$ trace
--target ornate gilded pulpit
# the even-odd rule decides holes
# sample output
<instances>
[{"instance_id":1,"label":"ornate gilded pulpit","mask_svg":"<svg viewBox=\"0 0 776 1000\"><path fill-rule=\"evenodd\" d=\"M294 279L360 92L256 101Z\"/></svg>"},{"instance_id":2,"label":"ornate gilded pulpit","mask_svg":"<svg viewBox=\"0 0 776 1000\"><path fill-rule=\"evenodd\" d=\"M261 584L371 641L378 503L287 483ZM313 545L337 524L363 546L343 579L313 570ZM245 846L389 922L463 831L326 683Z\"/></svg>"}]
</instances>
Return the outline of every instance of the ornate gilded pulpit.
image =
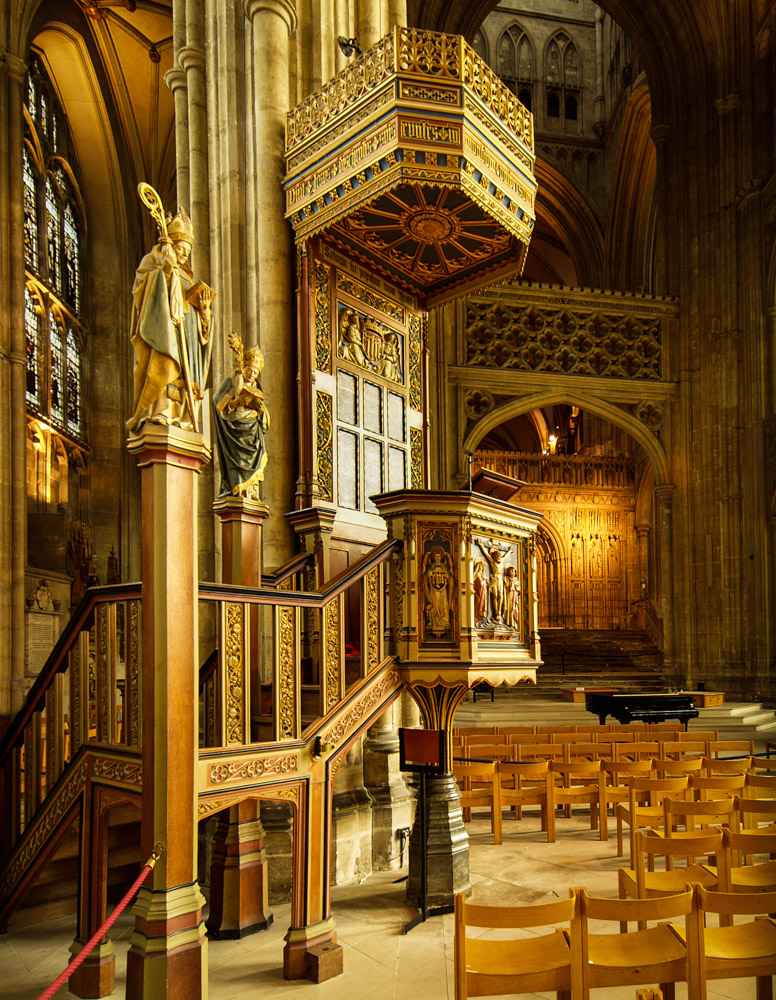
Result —
<instances>
[{"instance_id":1,"label":"ornate gilded pulpit","mask_svg":"<svg viewBox=\"0 0 776 1000\"><path fill-rule=\"evenodd\" d=\"M514 685L520 682L534 683L540 655L538 634L534 535L542 516L502 497L516 492L520 484L500 477L502 499L476 491L396 491L373 498L387 524L389 536L403 540L403 551L395 560L389 625L404 680L421 704L428 727L450 729L455 709L469 689L477 684Z\"/></svg>"},{"instance_id":2,"label":"ornate gilded pulpit","mask_svg":"<svg viewBox=\"0 0 776 1000\"><path fill-rule=\"evenodd\" d=\"M471 685L533 681L538 660L532 538L539 516L496 497L473 492L428 492L426 440L429 415L425 385L427 309L522 272L535 221L533 116L461 37L397 27L289 113L286 131L286 210L298 247L298 294L301 421L295 524L326 563L332 538L341 546L375 543L388 531L405 542L391 588L391 632L399 666L429 725L448 730L447 773L430 781L429 822L429 906L450 906L453 893L468 886L468 846L450 760L450 728L455 708ZM417 898L417 835L411 838L408 898Z\"/></svg>"}]
</instances>

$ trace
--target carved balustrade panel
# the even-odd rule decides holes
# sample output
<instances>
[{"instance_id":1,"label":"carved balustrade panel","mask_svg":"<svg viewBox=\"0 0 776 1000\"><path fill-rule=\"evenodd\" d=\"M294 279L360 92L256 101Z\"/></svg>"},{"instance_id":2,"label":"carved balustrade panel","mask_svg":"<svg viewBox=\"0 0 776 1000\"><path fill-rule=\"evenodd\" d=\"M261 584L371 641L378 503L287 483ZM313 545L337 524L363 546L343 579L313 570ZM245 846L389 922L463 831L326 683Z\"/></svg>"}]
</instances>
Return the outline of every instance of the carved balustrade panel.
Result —
<instances>
[{"instance_id":1,"label":"carved balustrade panel","mask_svg":"<svg viewBox=\"0 0 776 1000\"><path fill-rule=\"evenodd\" d=\"M659 381L665 374L666 327L678 315L675 300L638 295L626 295L579 289L553 289L536 286L506 288L497 295L471 296L467 301L464 363L470 366L580 376Z\"/></svg>"}]
</instances>

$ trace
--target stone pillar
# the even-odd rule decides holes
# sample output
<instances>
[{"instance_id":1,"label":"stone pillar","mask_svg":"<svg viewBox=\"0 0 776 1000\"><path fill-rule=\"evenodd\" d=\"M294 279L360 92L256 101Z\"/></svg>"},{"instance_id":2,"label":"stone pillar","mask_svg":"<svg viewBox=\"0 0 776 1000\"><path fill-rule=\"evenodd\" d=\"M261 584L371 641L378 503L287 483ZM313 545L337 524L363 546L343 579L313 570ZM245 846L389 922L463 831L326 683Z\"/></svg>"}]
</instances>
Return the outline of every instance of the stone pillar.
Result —
<instances>
[{"instance_id":1,"label":"stone pillar","mask_svg":"<svg viewBox=\"0 0 776 1000\"><path fill-rule=\"evenodd\" d=\"M293 535L282 515L292 508L295 488L297 397L294 355L293 291L292 287L293 253L290 228L284 217L284 193L280 180L284 175L285 114L289 109L289 85L290 33L296 29L297 20L294 5L288 0L245 0L245 10L252 27L253 108L256 167L255 181L257 313L260 318L259 341L266 363L264 386L267 407L271 415L273 450L286 459L273 467L273 474L265 485L265 499L271 511L264 535L264 563L270 570L283 564L293 555Z\"/></svg>"},{"instance_id":2,"label":"stone pillar","mask_svg":"<svg viewBox=\"0 0 776 1000\"><path fill-rule=\"evenodd\" d=\"M355 33L360 45L362 52L366 50L377 42L382 36L382 0L357 0L356 29Z\"/></svg>"},{"instance_id":3,"label":"stone pillar","mask_svg":"<svg viewBox=\"0 0 776 1000\"><path fill-rule=\"evenodd\" d=\"M386 27L386 31L391 30L394 26L407 27L407 0L388 0L388 23Z\"/></svg>"},{"instance_id":4,"label":"stone pillar","mask_svg":"<svg viewBox=\"0 0 776 1000\"><path fill-rule=\"evenodd\" d=\"M6 123L5 145L0 150L0 239L4 247L0 268L0 283L5 303L0 323L0 389L3 401L2 417L6 431L3 442L0 505L3 548L6 554L0 580L3 595L0 618L0 716L14 715L23 702L25 651L24 579L27 547L26 530L26 372L24 318L24 293L25 267L23 241L22 176L22 110L26 64L12 53L0 50L0 119Z\"/></svg>"},{"instance_id":5,"label":"stone pillar","mask_svg":"<svg viewBox=\"0 0 776 1000\"><path fill-rule=\"evenodd\" d=\"M393 723L393 706L389 706L370 728L364 741L363 749L364 765L364 784L372 800L372 868L376 871L385 871L400 867L400 842L397 836L397 830L411 827L411 799L399 769L399 738Z\"/></svg>"},{"instance_id":6,"label":"stone pillar","mask_svg":"<svg viewBox=\"0 0 776 1000\"><path fill-rule=\"evenodd\" d=\"M198 702L196 686L198 659L198 572L196 518L197 473L211 455L201 435L177 428L149 424L127 443L141 470L142 518L142 623L143 788L140 854L148 858L158 843L166 850L139 894L133 909L135 920L127 961L127 997L131 1000L198 1000L207 996L207 945L201 912L204 901L197 882L197 804L195 775L198 747Z\"/></svg>"},{"instance_id":7,"label":"stone pillar","mask_svg":"<svg viewBox=\"0 0 776 1000\"><path fill-rule=\"evenodd\" d=\"M186 45L176 52L178 62L186 76L189 184L189 210L195 237L195 245L192 251L192 264L196 274L206 281L210 282L210 221L209 198L208 119L205 44L204 5L198 0L186 0Z\"/></svg>"},{"instance_id":8,"label":"stone pillar","mask_svg":"<svg viewBox=\"0 0 776 1000\"><path fill-rule=\"evenodd\" d=\"M256 931L266 929L273 919L269 912L267 856L264 844L265 833L258 816L258 800L248 799L231 807L220 814L214 838L214 848L210 880L210 909L206 927L211 936L221 938L241 938ZM218 498L213 507L222 524L223 582L250 587L259 587L261 582L261 526L269 510L258 501L229 496ZM251 650L251 691L259 692L258 649L255 643ZM251 636L258 638L258 613L251 615ZM259 608L254 606L250 611L259 612Z\"/></svg>"},{"instance_id":9,"label":"stone pillar","mask_svg":"<svg viewBox=\"0 0 776 1000\"><path fill-rule=\"evenodd\" d=\"M674 486L670 483L655 487L654 491L660 534L660 569L661 599L660 604L663 621L664 649L664 663L667 675L674 676L675 670L673 640L674 631L673 624L673 577L672 570L673 546L673 523L672 514ZM691 683L691 678L687 677L682 678L672 677L675 684L682 688Z\"/></svg>"},{"instance_id":10,"label":"stone pillar","mask_svg":"<svg viewBox=\"0 0 776 1000\"><path fill-rule=\"evenodd\" d=\"M165 73L165 82L173 96L175 111L176 154L176 174L177 200L179 205L190 205L189 167L188 146L189 142L188 133L188 101L186 83L186 74L180 66L175 66Z\"/></svg>"},{"instance_id":11,"label":"stone pillar","mask_svg":"<svg viewBox=\"0 0 776 1000\"><path fill-rule=\"evenodd\" d=\"M464 826L458 788L452 773L452 727L455 712L468 690L466 684L426 686L416 684L411 687L412 694L420 706L426 728L444 730L446 734L443 773L426 779L425 821L427 869L427 883L426 902L429 911L447 912L452 910L455 895L460 892L470 893L468 836ZM411 832L407 900L420 908L422 904L420 863L421 859L420 824L417 817L422 804L418 800L414 825Z\"/></svg>"}]
</instances>

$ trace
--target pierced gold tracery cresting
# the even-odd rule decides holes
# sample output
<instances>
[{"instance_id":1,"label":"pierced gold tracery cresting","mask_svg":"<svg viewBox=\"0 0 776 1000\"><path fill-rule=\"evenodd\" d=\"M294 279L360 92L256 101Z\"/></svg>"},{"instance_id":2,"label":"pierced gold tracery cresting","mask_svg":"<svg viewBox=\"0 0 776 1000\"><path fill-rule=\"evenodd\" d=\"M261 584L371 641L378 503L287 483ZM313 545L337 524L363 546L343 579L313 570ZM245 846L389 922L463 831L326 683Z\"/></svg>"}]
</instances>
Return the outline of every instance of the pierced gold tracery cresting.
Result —
<instances>
[{"instance_id":1,"label":"pierced gold tracery cresting","mask_svg":"<svg viewBox=\"0 0 776 1000\"><path fill-rule=\"evenodd\" d=\"M379 607L379 591L380 573L379 568L376 567L367 574L365 579L366 591L367 631L367 669L372 670L379 663L379 626L380 622Z\"/></svg>"},{"instance_id":2,"label":"pierced gold tracery cresting","mask_svg":"<svg viewBox=\"0 0 776 1000\"><path fill-rule=\"evenodd\" d=\"M278 608L278 631L279 735L281 739L290 739L295 737L296 699L296 675L295 612L293 608Z\"/></svg>"},{"instance_id":3,"label":"pierced gold tracery cresting","mask_svg":"<svg viewBox=\"0 0 776 1000\"><path fill-rule=\"evenodd\" d=\"M315 275L315 319L316 341L316 365L317 369L326 373L331 373L332 365L331 338L331 315L329 287L330 268L324 263L316 259L314 267Z\"/></svg>"},{"instance_id":4,"label":"pierced gold tracery cresting","mask_svg":"<svg viewBox=\"0 0 776 1000\"><path fill-rule=\"evenodd\" d=\"M331 502L334 498L333 479L333 413L332 398L330 394L319 391L316 394L316 433L317 475L320 499Z\"/></svg>"},{"instance_id":5,"label":"pierced gold tracery cresting","mask_svg":"<svg viewBox=\"0 0 776 1000\"><path fill-rule=\"evenodd\" d=\"M326 711L340 700L341 676L340 643L340 604L341 598L337 597L330 602L324 610L325 658Z\"/></svg>"},{"instance_id":6,"label":"pierced gold tracery cresting","mask_svg":"<svg viewBox=\"0 0 776 1000\"><path fill-rule=\"evenodd\" d=\"M225 707L226 722L225 745L241 744L245 742L245 658L245 632L246 618L244 605L236 603L226 603L225 608Z\"/></svg>"}]
</instances>

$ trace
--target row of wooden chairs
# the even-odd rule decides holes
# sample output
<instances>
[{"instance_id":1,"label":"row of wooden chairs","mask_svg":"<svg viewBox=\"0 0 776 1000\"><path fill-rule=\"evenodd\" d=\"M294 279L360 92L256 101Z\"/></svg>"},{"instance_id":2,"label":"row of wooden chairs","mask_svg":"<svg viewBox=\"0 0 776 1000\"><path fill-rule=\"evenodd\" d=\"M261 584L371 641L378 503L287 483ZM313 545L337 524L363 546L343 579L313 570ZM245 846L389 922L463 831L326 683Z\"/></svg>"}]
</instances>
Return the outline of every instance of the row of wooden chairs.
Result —
<instances>
[{"instance_id":1,"label":"row of wooden chairs","mask_svg":"<svg viewBox=\"0 0 776 1000\"><path fill-rule=\"evenodd\" d=\"M619 723L601 724L562 725L554 724L530 725L503 725L464 727L454 727L453 732L454 737L465 737L481 735L546 734L559 733L586 733L590 734L610 732L651 733L685 733L685 726L679 721L658 723L635 722L624 725Z\"/></svg>"},{"instance_id":2,"label":"row of wooden chairs","mask_svg":"<svg viewBox=\"0 0 776 1000\"><path fill-rule=\"evenodd\" d=\"M681 760L696 757L755 756L754 744L751 740L731 741L678 741L642 740L638 741L580 740L567 741L561 738L556 742L541 742L532 737L529 742L491 744L475 743L453 747L456 756L487 760L571 759L582 757L590 759L603 758L619 760L652 759Z\"/></svg>"},{"instance_id":3,"label":"row of wooden chairs","mask_svg":"<svg viewBox=\"0 0 776 1000\"><path fill-rule=\"evenodd\" d=\"M587 1000L592 988L660 984L665 1000L675 998L675 982L686 982L688 998L706 1000L709 979L756 978L759 999L769 996L770 977L776 974L776 922L768 916L776 911L776 893L741 894L708 890L696 882L682 892L648 899L607 899L590 896L584 888L570 889L570 899L524 906L491 906L468 903L463 894L456 895L454 955L456 1000L468 997L555 991L559 1000ZM601 933L600 922L618 925L618 932ZM507 937L492 937L493 929L510 931ZM716 915L720 926L707 926L709 915ZM736 916L761 918L735 924ZM622 932L630 923L637 923L639 930ZM467 937L467 928L478 928L477 936ZM534 928L552 928L551 933L537 934ZM527 929L532 933L516 938L515 933Z\"/></svg>"},{"instance_id":4,"label":"row of wooden chairs","mask_svg":"<svg viewBox=\"0 0 776 1000\"><path fill-rule=\"evenodd\" d=\"M653 898L683 891L689 882L696 882L708 889L730 892L776 892L776 861L772 860L776 852L776 833L758 829L737 830L730 827L714 830L689 831L685 835L664 836L637 830L634 839L635 867L618 869L619 898ZM656 858L664 858L664 870L656 870ZM766 855L768 860L754 861L757 855ZM702 856L710 859L705 863L697 862ZM678 859L684 860L684 866L677 867Z\"/></svg>"},{"instance_id":5,"label":"row of wooden chairs","mask_svg":"<svg viewBox=\"0 0 776 1000\"><path fill-rule=\"evenodd\" d=\"M557 807L564 807L564 816L570 817L574 805L589 808L591 829L598 827L601 841L609 840L609 807L616 821L618 854L623 854L623 832L641 827L658 828L663 820L663 800L668 796L693 799L704 799L740 793L754 799L776 797L776 776L753 774L751 758L735 762L739 772L726 773L731 762L703 758L698 772L671 774L673 764L658 760L629 762L596 760L513 762L503 760L495 762L454 762L453 772L458 782L465 821L470 821L472 808L489 809L494 842L500 844L503 839L503 808L512 808L518 821L525 806L538 806L541 814L541 827L550 843L555 841Z\"/></svg>"}]
</instances>

